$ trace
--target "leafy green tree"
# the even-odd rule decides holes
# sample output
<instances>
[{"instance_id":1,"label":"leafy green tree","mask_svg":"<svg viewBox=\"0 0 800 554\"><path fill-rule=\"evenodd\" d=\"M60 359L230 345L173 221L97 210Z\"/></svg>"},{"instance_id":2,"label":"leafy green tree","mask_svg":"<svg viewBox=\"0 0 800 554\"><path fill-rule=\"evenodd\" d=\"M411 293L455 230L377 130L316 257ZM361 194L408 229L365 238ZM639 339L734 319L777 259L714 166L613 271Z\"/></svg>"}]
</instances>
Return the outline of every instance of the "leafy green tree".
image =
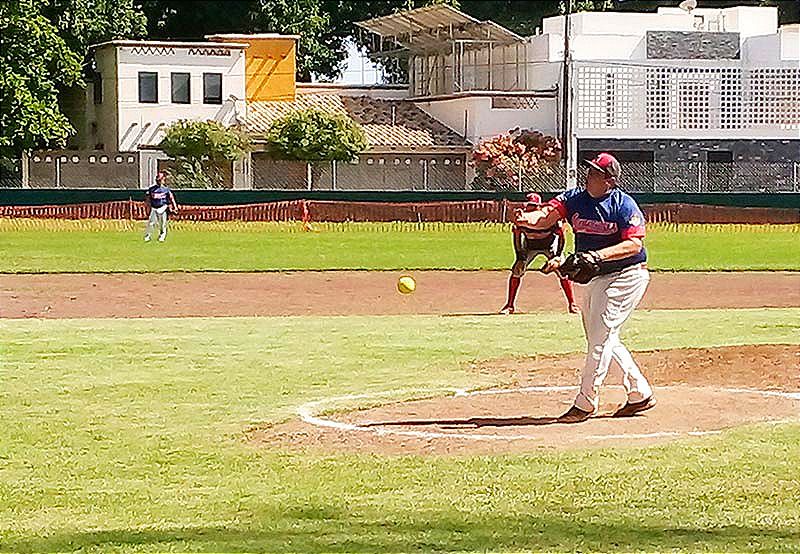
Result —
<instances>
[{"instance_id":1,"label":"leafy green tree","mask_svg":"<svg viewBox=\"0 0 800 554\"><path fill-rule=\"evenodd\" d=\"M115 39L138 38L146 35L146 19L141 10L134 6L133 0L39 0L43 15L53 23L69 48L83 58L87 55L88 47L93 44Z\"/></svg>"},{"instance_id":2,"label":"leafy green tree","mask_svg":"<svg viewBox=\"0 0 800 554\"><path fill-rule=\"evenodd\" d=\"M205 35L220 33L238 33L271 32L300 35L297 75L300 80L310 80L312 74L331 79L340 76L346 56L346 40L359 34L354 22L434 3L459 4L457 0L206 0L135 0L134 6L146 14L149 38L156 39L202 40Z\"/></svg>"},{"instance_id":3,"label":"leafy green tree","mask_svg":"<svg viewBox=\"0 0 800 554\"><path fill-rule=\"evenodd\" d=\"M267 148L272 156L279 159L311 161L350 161L356 158L358 154L367 148L366 136L360 125L344 114L335 114L312 108L292 112L272 123L267 135Z\"/></svg>"},{"instance_id":4,"label":"leafy green tree","mask_svg":"<svg viewBox=\"0 0 800 554\"><path fill-rule=\"evenodd\" d=\"M235 127L228 127L216 121L203 121L179 120L168 127L159 147L170 156L176 159L176 167L170 171L174 184L179 187L200 188L225 187L226 174L223 168L231 162L241 159L251 148L250 137L243 131Z\"/></svg>"},{"instance_id":5,"label":"leafy green tree","mask_svg":"<svg viewBox=\"0 0 800 554\"><path fill-rule=\"evenodd\" d=\"M2 105L0 112L0 156L17 157L25 150L60 147L64 145L67 137L74 132L66 117L60 111L56 100L59 88L68 87L81 82L81 66L79 56L69 48L54 26L40 13L40 3L33 0L18 0L14 2L0 2L0 39L2 43L0 50L0 65L2 73L0 80L0 98Z\"/></svg>"},{"instance_id":6,"label":"leafy green tree","mask_svg":"<svg viewBox=\"0 0 800 554\"><path fill-rule=\"evenodd\" d=\"M203 40L205 35L225 33L251 33L254 28L250 17L255 5L255 0L194 0L190 2L183 0L136 0L135 6L141 9L147 20L147 33L150 39Z\"/></svg>"}]
</instances>

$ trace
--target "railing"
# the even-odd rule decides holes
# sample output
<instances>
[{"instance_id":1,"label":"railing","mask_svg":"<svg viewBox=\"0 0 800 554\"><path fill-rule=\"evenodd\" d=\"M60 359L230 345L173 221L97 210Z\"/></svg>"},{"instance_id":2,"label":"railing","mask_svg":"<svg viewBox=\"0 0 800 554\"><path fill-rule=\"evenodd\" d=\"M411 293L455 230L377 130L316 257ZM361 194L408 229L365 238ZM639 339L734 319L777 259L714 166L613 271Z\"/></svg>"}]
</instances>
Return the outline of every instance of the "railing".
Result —
<instances>
[{"instance_id":1,"label":"railing","mask_svg":"<svg viewBox=\"0 0 800 554\"><path fill-rule=\"evenodd\" d=\"M482 178L472 176L464 153L448 154L364 154L355 162L315 162L277 161L253 153L251 167L251 181L243 180L245 189L263 190L356 191L474 191L559 192L566 187L566 171L563 165L507 177ZM618 185L626 191L643 193L765 193L800 193L800 162L710 162L702 161L680 162L657 162L622 162L622 176ZM90 153L54 152L33 154L30 158L27 186L31 188L98 189L136 189L140 188L138 153ZM0 188L21 188L24 182L20 161L4 159L0 165ZM577 183L583 183L586 169L580 166ZM225 186L212 188L230 188L230 178L226 177Z\"/></svg>"},{"instance_id":2,"label":"railing","mask_svg":"<svg viewBox=\"0 0 800 554\"><path fill-rule=\"evenodd\" d=\"M630 192L651 193L781 193L800 192L800 162L622 162L622 175L618 183L621 188ZM472 190L502 190L552 192L563 190L566 182L566 172L563 165L532 173L500 178L486 179L476 178L472 185ZM580 166L578 183L584 183L586 169Z\"/></svg>"}]
</instances>

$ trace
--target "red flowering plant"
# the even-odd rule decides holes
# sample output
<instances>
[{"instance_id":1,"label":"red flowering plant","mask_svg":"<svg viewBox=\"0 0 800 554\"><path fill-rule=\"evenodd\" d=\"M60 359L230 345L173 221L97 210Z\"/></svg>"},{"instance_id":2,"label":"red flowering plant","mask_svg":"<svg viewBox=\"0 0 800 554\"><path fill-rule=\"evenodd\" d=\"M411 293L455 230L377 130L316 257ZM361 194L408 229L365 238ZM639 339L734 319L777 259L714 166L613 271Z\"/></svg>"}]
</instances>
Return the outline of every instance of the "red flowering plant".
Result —
<instances>
[{"instance_id":1,"label":"red flowering plant","mask_svg":"<svg viewBox=\"0 0 800 554\"><path fill-rule=\"evenodd\" d=\"M482 141L473 149L471 163L475 168L479 177L489 180L509 181L518 184L520 178L548 169L560 161L562 152L560 142L554 137L545 135L537 131L516 129L510 131Z\"/></svg>"}]
</instances>

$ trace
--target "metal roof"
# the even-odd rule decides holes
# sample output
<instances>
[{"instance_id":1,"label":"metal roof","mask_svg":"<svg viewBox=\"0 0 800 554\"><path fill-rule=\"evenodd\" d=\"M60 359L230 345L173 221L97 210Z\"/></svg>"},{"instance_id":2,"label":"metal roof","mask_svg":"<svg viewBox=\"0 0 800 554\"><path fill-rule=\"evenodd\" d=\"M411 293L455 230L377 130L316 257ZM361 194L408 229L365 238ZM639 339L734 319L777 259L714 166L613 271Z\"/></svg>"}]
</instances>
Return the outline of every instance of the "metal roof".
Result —
<instances>
[{"instance_id":1,"label":"metal roof","mask_svg":"<svg viewBox=\"0 0 800 554\"><path fill-rule=\"evenodd\" d=\"M455 41L508 44L524 40L521 36L491 21L480 21L448 5L439 4L401 12L355 23L360 27L383 38L390 38L398 45L412 51L425 52L448 49L448 41Z\"/></svg>"}]
</instances>

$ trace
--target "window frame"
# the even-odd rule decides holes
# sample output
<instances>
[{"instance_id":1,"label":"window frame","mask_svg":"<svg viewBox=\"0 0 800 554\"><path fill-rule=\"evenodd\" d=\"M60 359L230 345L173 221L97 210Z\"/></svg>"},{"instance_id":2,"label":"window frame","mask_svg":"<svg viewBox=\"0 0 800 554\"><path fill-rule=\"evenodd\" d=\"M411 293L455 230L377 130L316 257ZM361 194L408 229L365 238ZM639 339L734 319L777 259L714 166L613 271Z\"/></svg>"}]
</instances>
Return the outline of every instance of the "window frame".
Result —
<instances>
[{"instance_id":1,"label":"window frame","mask_svg":"<svg viewBox=\"0 0 800 554\"><path fill-rule=\"evenodd\" d=\"M158 72L140 71L138 74L138 99L140 104L159 104L159 91L158 80L159 82ZM154 90L155 96L153 100L143 100L143 77L154 77Z\"/></svg>"},{"instance_id":2,"label":"window frame","mask_svg":"<svg viewBox=\"0 0 800 554\"><path fill-rule=\"evenodd\" d=\"M101 105L103 102L103 83L102 74L99 72L95 72L93 76L92 85L93 83L93 101L94 105Z\"/></svg>"},{"instance_id":3,"label":"window frame","mask_svg":"<svg viewBox=\"0 0 800 554\"><path fill-rule=\"evenodd\" d=\"M221 105L223 93L222 73L212 72L203 72L203 104L216 105ZM210 86L208 79L212 77L218 77L219 81L219 97L211 97L208 90Z\"/></svg>"},{"instance_id":4,"label":"window frame","mask_svg":"<svg viewBox=\"0 0 800 554\"><path fill-rule=\"evenodd\" d=\"M170 96L172 104L191 104L191 74L187 72L171 72L170 74L171 96ZM176 77L185 77L186 81L186 100L176 100L176 86L175 81Z\"/></svg>"}]
</instances>

